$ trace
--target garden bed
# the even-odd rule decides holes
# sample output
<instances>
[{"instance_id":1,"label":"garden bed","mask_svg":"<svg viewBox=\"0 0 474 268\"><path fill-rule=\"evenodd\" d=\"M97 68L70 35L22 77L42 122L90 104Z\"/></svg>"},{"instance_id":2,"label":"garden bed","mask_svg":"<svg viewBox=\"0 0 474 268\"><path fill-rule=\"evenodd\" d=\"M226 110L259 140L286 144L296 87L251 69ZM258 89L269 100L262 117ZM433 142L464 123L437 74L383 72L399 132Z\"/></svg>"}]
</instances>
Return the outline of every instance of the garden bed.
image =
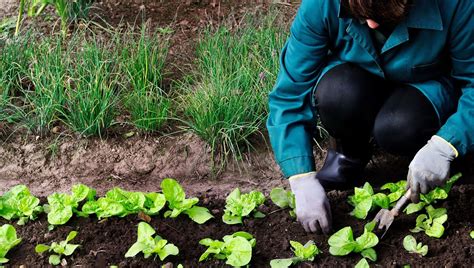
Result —
<instances>
[{"instance_id":1,"label":"garden bed","mask_svg":"<svg viewBox=\"0 0 474 268\"><path fill-rule=\"evenodd\" d=\"M198 244L199 240L206 237L221 239L224 235L243 230L253 234L257 240L250 267L268 267L270 259L290 257L289 239L304 242L313 239L323 253L317 256L313 263L304 263L302 267L323 266L331 267L355 265L361 257L356 254L341 258L332 256L328 253L327 236L306 234L298 223L293 221L287 210L282 210L267 201L262 210L267 214L266 218L245 220L244 225L225 225L221 219L225 202L213 195L204 195L201 199L201 204L209 208L216 217L205 224L199 225L184 216L173 219L164 219L160 216L152 217L151 224L159 235L176 245L180 250L179 256L170 256L167 261L177 264L181 263L186 267L208 267L223 266L223 263L214 261L197 263L199 256L205 251L205 247ZM125 259L124 254L136 240L136 227L141 220L136 216L128 216L124 218L111 218L100 221L94 218L75 218L66 225L49 232L47 219L43 216L37 221L31 222L24 226L14 226L23 242L10 252L10 265L43 266L48 264L48 258L34 253L34 247L39 243L47 243L64 239L71 230L76 230L79 234L73 242L83 246L71 257L66 258L68 265L78 265L88 267L103 267L111 265L122 267L141 267L157 265L160 261L151 259L145 260L141 254L133 259ZM402 216L395 221L390 230L377 246L378 260L374 265L382 267L400 267L407 264L413 266L460 267L471 267L474 263L474 244L468 233L473 229L474 201L474 185L461 185L454 187L447 200L438 204L448 209L448 219L444 236L440 239L429 238L422 233L414 234L417 240L429 246L429 253L424 258L407 253L402 246L403 237L410 233L407 229L414 228L416 215ZM356 235L361 233L364 222L356 219L348 214L352 208L346 201L350 192L333 191L329 194L332 205L335 231L346 226L352 226ZM374 216L370 213L369 218Z\"/></svg>"}]
</instances>

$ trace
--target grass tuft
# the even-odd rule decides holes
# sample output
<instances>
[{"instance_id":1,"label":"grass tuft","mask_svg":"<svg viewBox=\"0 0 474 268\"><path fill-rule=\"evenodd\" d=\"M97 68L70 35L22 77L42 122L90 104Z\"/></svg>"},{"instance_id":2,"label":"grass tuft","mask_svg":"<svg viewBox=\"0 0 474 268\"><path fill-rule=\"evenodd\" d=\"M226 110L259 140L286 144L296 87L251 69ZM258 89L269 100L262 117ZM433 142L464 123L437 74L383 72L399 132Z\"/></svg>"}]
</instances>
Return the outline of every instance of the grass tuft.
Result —
<instances>
[{"instance_id":1,"label":"grass tuft","mask_svg":"<svg viewBox=\"0 0 474 268\"><path fill-rule=\"evenodd\" d=\"M67 78L68 66L68 54L63 53L61 39L52 37L48 37L35 44L34 55L32 56L28 76L31 85L24 91L25 100L28 107L27 115L25 118L25 123L28 128L36 133L41 134L47 133L58 119L58 117L62 111L65 100L64 86Z\"/></svg>"},{"instance_id":2,"label":"grass tuft","mask_svg":"<svg viewBox=\"0 0 474 268\"><path fill-rule=\"evenodd\" d=\"M80 47L70 56L74 61L74 67L70 69L70 76L65 84L65 97L64 110L62 113L64 123L71 127L73 130L85 136L97 136L101 137L109 127L113 124L116 113L116 105L119 98L119 77L117 71L117 64L113 61L117 56L115 52L104 44L94 38L90 40L81 40L79 35L75 40L71 41L73 47ZM81 42L80 46L74 42Z\"/></svg>"},{"instance_id":3,"label":"grass tuft","mask_svg":"<svg viewBox=\"0 0 474 268\"><path fill-rule=\"evenodd\" d=\"M146 26L143 26L139 35L135 34L131 31L126 33L123 38L124 48L123 46L121 59L122 65L122 72L126 77L124 96L124 103L131 116L132 121L135 127L143 131L155 131L161 128L169 116L170 112L170 101L166 94L162 89L163 71L169 46L168 39L165 35L154 34L150 35L147 32Z\"/></svg>"},{"instance_id":4,"label":"grass tuft","mask_svg":"<svg viewBox=\"0 0 474 268\"><path fill-rule=\"evenodd\" d=\"M267 97L273 85L277 75L279 64L278 54L283 46L286 36L285 31L274 25L273 15L265 18L261 26L254 26L259 23L251 23L234 31L224 26L219 27L216 31L206 30L197 45L197 68L194 77L194 83L187 84L183 98L183 105L184 113L187 117L190 130L198 135L210 145L213 154L219 154L221 159L225 159L231 154L237 159L241 157L244 148L249 149L251 145L250 138L262 131L267 114Z\"/></svg>"}]
</instances>

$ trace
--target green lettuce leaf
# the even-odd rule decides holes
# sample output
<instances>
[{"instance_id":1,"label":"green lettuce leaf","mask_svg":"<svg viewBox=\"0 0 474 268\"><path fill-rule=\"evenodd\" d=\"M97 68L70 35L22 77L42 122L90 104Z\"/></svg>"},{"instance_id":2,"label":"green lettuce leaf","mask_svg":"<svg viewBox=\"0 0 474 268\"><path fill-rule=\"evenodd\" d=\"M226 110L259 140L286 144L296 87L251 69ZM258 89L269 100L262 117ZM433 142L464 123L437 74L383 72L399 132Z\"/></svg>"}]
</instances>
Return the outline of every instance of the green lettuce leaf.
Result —
<instances>
[{"instance_id":1,"label":"green lettuce leaf","mask_svg":"<svg viewBox=\"0 0 474 268\"><path fill-rule=\"evenodd\" d=\"M411 235L407 235L404 239L403 242L403 246L408 252L418 254L422 256L425 256L428 252L428 246L426 245L422 245L422 243L417 243L416 239L412 236Z\"/></svg>"},{"instance_id":2,"label":"green lettuce leaf","mask_svg":"<svg viewBox=\"0 0 474 268\"><path fill-rule=\"evenodd\" d=\"M365 258L363 258L353 267L356 268L369 268L370 266L368 262Z\"/></svg>"},{"instance_id":3,"label":"green lettuce leaf","mask_svg":"<svg viewBox=\"0 0 474 268\"><path fill-rule=\"evenodd\" d=\"M10 250L21 242L21 238L18 238L17 235L15 228L11 225L9 224L5 224L0 227L0 259L2 260L0 263L5 263L9 261L6 257L7 254Z\"/></svg>"},{"instance_id":4,"label":"green lettuce leaf","mask_svg":"<svg viewBox=\"0 0 474 268\"><path fill-rule=\"evenodd\" d=\"M230 193L226 199L226 204L223 217L222 218L225 224L238 224L242 223L242 219L249 216L252 212L254 217L261 218L265 216L264 214L256 210L259 206L263 204L265 200L265 196L261 192L255 191L251 191L250 193L244 194L241 193L239 188L236 189Z\"/></svg>"},{"instance_id":5,"label":"green lettuce leaf","mask_svg":"<svg viewBox=\"0 0 474 268\"><path fill-rule=\"evenodd\" d=\"M169 244L167 240L163 239L157 235L154 238L153 236L156 232L150 225L144 222L140 222L138 226L137 236L137 240L129 249L125 254L125 258L134 257L141 252L143 253L145 258L155 255L159 257L161 261L171 255L179 255L179 250L174 244Z\"/></svg>"},{"instance_id":6,"label":"green lettuce leaf","mask_svg":"<svg viewBox=\"0 0 474 268\"><path fill-rule=\"evenodd\" d=\"M40 203L39 199L33 196L25 185L17 185L12 188L2 196L0 198L0 216L7 220L19 219L18 224L21 225L25 224L28 220L32 220L36 219L38 214L44 211L39 204Z\"/></svg>"}]
</instances>

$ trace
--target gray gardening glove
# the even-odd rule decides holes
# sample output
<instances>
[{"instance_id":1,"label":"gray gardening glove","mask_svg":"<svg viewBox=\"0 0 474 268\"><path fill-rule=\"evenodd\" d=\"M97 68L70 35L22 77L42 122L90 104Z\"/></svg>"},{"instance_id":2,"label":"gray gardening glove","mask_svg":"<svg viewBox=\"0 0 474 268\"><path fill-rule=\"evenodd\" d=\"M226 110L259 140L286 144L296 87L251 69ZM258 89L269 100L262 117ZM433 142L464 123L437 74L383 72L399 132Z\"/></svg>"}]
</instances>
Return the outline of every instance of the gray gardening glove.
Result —
<instances>
[{"instance_id":1,"label":"gray gardening glove","mask_svg":"<svg viewBox=\"0 0 474 268\"><path fill-rule=\"evenodd\" d=\"M448 142L442 138L435 135L428 142L424 147L419 150L410 164L407 179L407 189L411 188L412 193L410 199L415 203L419 202L419 197L420 191L425 194L435 187L443 185L449 179L451 161L458 156L457 150Z\"/></svg>"},{"instance_id":2,"label":"gray gardening glove","mask_svg":"<svg viewBox=\"0 0 474 268\"><path fill-rule=\"evenodd\" d=\"M322 231L327 234L331 231L332 221L332 216L329 202L324 189L320 183L316 178L316 172L311 172L309 173L297 175L290 177L289 181L291 189L295 196L296 210L297 219L303 226L306 232L318 232Z\"/></svg>"}]
</instances>

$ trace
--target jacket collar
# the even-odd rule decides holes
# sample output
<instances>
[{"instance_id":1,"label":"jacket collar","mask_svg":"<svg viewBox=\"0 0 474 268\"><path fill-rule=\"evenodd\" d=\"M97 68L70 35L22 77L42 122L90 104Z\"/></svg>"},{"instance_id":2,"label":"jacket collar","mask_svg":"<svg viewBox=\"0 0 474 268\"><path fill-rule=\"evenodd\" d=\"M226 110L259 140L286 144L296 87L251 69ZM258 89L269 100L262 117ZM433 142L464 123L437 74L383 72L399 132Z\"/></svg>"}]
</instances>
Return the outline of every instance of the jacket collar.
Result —
<instances>
[{"instance_id":1,"label":"jacket collar","mask_svg":"<svg viewBox=\"0 0 474 268\"><path fill-rule=\"evenodd\" d=\"M438 0L413 0L413 5L410 10L406 19L406 26L412 28L426 29L433 30L443 30L443 23L439 6ZM341 0L339 4L338 15L339 18L353 18L349 11L341 2L346 0Z\"/></svg>"}]
</instances>

